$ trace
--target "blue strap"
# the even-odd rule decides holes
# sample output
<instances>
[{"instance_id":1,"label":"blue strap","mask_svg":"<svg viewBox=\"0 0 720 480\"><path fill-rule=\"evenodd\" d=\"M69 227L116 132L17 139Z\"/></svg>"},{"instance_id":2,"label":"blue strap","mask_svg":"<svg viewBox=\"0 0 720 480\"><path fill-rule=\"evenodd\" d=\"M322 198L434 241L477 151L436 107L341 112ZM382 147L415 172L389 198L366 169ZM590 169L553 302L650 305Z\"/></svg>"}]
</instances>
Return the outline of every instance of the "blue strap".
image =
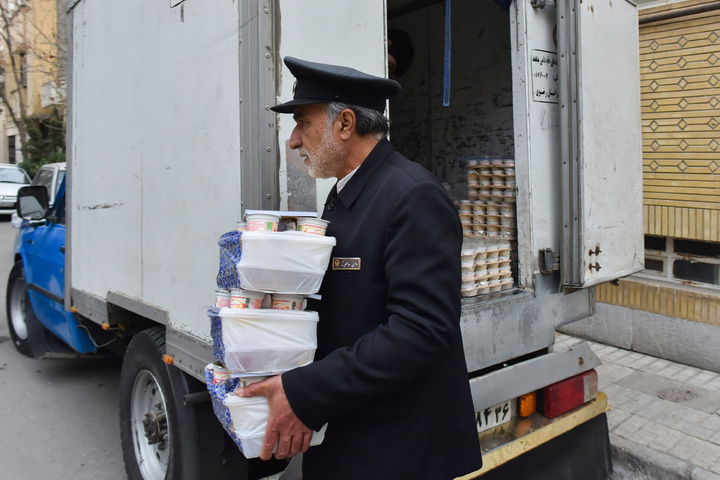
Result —
<instances>
[{"instance_id":1,"label":"blue strap","mask_svg":"<svg viewBox=\"0 0 720 480\"><path fill-rule=\"evenodd\" d=\"M443 106L445 107L449 106L450 98L450 86L451 64L451 0L445 0L445 35L444 66L443 89Z\"/></svg>"}]
</instances>

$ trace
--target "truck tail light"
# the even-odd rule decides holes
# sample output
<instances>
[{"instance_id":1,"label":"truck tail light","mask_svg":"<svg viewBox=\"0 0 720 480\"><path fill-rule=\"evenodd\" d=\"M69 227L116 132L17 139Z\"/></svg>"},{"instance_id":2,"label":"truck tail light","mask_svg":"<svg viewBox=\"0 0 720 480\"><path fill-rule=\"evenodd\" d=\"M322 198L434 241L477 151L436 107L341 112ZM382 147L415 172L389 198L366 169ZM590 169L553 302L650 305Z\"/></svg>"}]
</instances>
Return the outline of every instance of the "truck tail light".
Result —
<instances>
[{"instance_id":1,"label":"truck tail light","mask_svg":"<svg viewBox=\"0 0 720 480\"><path fill-rule=\"evenodd\" d=\"M519 415L522 417L526 417L532 414L536 409L536 395L535 391L530 393L526 394L519 397Z\"/></svg>"},{"instance_id":2,"label":"truck tail light","mask_svg":"<svg viewBox=\"0 0 720 480\"><path fill-rule=\"evenodd\" d=\"M543 415L548 418L554 418L596 398L598 390L597 385L597 373L594 369L548 386L543 389Z\"/></svg>"}]
</instances>

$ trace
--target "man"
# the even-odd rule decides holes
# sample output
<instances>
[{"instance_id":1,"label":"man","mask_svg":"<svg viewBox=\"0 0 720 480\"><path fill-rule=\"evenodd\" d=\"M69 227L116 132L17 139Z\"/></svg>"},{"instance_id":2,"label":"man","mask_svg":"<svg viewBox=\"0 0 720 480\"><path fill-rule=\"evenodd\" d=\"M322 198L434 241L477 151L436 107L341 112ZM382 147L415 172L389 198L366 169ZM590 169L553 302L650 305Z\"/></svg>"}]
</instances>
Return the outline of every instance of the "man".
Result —
<instances>
[{"instance_id":1,"label":"man","mask_svg":"<svg viewBox=\"0 0 720 480\"><path fill-rule=\"evenodd\" d=\"M285 458L304 451L303 480L450 479L479 469L482 463L459 326L462 228L452 201L432 173L394 151L387 139L388 122L383 113L387 99L401 90L397 81L371 76L349 68L314 63L287 57L284 61L297 80L293 101L273 107L279 113L293 113L296 124L290 139L290 147L299 150L314 177L339 179L326 201L323 218L330 221L327 233L338 241L320 291L317 353L315 363L249 386L239 393L244 396L265 395L270 401L270 416L261 458L269 459L278 440L277 458ZM308 450L312 430L318 430L327 422L328 426L323 443Z\"/></svg>"}]
</instances>

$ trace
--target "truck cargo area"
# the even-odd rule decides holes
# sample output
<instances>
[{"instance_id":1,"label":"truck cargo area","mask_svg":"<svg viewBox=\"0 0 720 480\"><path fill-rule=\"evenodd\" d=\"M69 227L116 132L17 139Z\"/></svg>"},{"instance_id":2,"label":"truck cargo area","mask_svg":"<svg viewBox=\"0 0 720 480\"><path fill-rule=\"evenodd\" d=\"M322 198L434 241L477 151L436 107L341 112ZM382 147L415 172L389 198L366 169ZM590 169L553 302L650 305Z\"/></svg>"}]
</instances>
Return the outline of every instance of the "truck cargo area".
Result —
<instances>
[{"instance_id":1,"label":"truck cargo area","mask_svg":"<svg viewBox=\"0 0 720 480\"><path fill-rule=\"evenodd\" d=\"M490 277L493 286L467 293L465 303L474 303L497 297L502 285L503 296L517 285L518 271L515 189L501 184L508 179L514 186L515 176L490 178L491 165L480 171L475 163L480 159L495 160L503 174L502 162L514 166L513 90L511 70L510 14L494 2L453 2L454 12L450 14L451 36L447 36L447 15L445 2L416 2L409 4L389 1L388 6L389 42L397 35L406 34L414 51L411 64L397 79L402 85L402 92L390 100L391 138L396 150L432 171L443 181L447 190L458 204L469 201L478 204L481 212L486 213L486 204L491 204L498 215L485 217L481 215L463 215L467 243L480 240L495 246L505 239L511 244L511 275ZM511 225L501 230L501 220L512 220ZM482 181L489 187L481 193L477 185ZM500 216L501 206L508 215ZM474 176L470 186L469 174Z\"/></svg>"}]
</instances>

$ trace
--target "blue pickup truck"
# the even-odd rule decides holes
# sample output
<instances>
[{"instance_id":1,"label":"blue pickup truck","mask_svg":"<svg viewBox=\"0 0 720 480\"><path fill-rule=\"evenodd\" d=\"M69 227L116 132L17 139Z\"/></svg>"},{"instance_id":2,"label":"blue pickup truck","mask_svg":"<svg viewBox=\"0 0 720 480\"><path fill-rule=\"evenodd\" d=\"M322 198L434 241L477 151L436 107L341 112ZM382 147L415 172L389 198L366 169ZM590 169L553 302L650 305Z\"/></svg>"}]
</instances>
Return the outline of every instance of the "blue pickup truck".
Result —
<instances>
[{"instance_id":1,"label":"blue pickup truck","mask_svg":"<svg viewBox=\"0 0 720 480\"><path fill-rule=\"evenodd\" d=\"M51 356L72 356L97 352L97 348L87 331L80 327L75 315L64 306L65 237L65 182L61 180L53 205L49 206L48 190L43 186L23 187L21 195L30 195L19 199L20 208L18 212L25 219L18 235L18 244L14 256L14 263L8 281L6 305L10 333L16 349L24 355L39 358ZM19 211L26 208L25 214Z\"/></svg>"}]
</instances>

